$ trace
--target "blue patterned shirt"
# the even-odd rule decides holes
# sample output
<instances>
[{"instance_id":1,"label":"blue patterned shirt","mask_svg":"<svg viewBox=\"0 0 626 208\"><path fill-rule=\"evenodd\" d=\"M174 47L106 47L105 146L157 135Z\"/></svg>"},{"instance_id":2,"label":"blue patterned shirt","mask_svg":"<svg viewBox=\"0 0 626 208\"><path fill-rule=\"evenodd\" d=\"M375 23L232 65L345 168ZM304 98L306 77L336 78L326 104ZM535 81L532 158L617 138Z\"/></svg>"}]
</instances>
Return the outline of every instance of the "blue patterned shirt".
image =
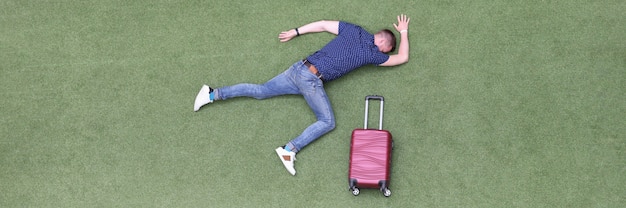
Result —
<instances>
[{"instance_id":1,"label":"blue patterned shirt","mask_svg":"<svg viewBox=\"0 0 626 208\"><path fill-rule=\"evenodd\" d=\"M374 36L359 26L345 22L339 22L339 28L338 35L320 50L307 57L307 60L314 65L322 75L325 82L334 80L362 66L370 64L379 65L385 62L389 59L389 55L382 53L374 43Z\"/></svg>"}]
</instances>

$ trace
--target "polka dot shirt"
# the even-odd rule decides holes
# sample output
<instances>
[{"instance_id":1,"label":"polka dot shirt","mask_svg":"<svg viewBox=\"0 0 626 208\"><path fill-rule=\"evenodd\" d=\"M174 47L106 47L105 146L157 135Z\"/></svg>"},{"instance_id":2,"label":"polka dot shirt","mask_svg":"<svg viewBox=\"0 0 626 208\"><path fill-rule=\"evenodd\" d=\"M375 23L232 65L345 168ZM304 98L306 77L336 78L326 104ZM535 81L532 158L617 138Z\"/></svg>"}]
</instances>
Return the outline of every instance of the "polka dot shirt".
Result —
<instances>
[{"instance_id":1,"label":"polka dot shirt","mask_svg":"<svg viewBox=\"0 0 626 208\"><path fill-rule=\"evenodd\" d=\"M314 65L322 75L325 82L331 81L341 77L346 74L362 66L371 64L375 65L379 65L385 62L389 59L389 55L380 52L374 42L374 36L359 26L345 22L340 22L338 35L320 50L310 55L307 60Z\"/></svg>"}]
</instances>

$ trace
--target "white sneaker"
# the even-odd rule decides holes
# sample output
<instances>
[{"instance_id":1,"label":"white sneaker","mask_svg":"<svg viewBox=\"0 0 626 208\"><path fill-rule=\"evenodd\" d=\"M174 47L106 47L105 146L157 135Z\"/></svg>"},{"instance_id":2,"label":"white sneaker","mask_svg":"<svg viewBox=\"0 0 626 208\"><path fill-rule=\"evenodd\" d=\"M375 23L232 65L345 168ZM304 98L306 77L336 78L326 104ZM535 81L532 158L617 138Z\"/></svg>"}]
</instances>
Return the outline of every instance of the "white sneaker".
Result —
<instances>
[{"instance_id":1,"label":"white sneaker","mask_svg":"<svg viewBox=\"0 0 626 208\"><path fill-rule=\"evenodd\" d=\"M294 167L294 162L296 159L295 155L297 154L294 152L290 152L286 150L282 147L279 147L275 150L279 157L281 161L287 170L290 174L295 175L296 173L296 171Z\"/></svg>"},{"instance_id":2,"label":"white sneaker","mask_svg":"<svg viewBox=\"0 0 626 208\"><path fill-rule=\"evenodd\" d=\"M203 85L199 93L197 94L194 105L194 111L198 111L201 107L209 103L212 103L213 101L214 100L210 99L210 94L212 91L212 90L209 86L205 85Z\"/></svg>"}]
</instances>

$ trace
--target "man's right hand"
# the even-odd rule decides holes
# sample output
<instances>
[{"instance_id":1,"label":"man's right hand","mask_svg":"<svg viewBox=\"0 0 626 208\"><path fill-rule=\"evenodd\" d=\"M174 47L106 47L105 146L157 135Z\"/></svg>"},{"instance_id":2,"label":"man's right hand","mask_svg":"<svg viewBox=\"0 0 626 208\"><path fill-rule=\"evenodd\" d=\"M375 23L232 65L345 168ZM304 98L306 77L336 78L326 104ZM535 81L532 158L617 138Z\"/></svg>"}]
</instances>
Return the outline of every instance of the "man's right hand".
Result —
<instances>
[{"instance_id":1,"label":"man's right hand","mask_svg":"<svg viewBox=\"0 0 626 208\"><path fill-rule=\"evenodd\" d=\"M407 30L408 32L408 25L410 21L410 17L409 19L406 15L403 14L397 17L398 23L399 24L393 24L395 28L398 32L400 32L404 30Z\"/></svg>"}]
</instances>

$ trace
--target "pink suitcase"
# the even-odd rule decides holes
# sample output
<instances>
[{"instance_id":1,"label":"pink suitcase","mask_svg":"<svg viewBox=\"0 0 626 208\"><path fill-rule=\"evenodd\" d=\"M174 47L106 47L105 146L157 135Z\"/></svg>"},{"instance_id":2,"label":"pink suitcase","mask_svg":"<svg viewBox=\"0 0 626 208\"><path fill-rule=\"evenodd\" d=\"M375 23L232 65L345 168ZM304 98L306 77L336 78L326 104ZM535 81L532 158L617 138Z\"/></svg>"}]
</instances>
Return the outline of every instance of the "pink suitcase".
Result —
<instances>
[{"instance_id":1,"label":"pink suitcase","mask_svg":"<svg viewBox=\"0 0 626 208\"><path fill-rule=\"evenodd\" d=\"M389 188L390 178L391 154L393 145L392 136L389 131L382 129L382 124L384 104L384 100L383 96L372 95L366 96L364 129L354 129L352 133L350 156L349 175L349 189L356 197L360 192L359 188L376 188L380 190L384 196L388 197L392 194ZM368 119L369 101L373 99L380 100L379 129L367 129Z\"/></svg>"}]
</instances>

